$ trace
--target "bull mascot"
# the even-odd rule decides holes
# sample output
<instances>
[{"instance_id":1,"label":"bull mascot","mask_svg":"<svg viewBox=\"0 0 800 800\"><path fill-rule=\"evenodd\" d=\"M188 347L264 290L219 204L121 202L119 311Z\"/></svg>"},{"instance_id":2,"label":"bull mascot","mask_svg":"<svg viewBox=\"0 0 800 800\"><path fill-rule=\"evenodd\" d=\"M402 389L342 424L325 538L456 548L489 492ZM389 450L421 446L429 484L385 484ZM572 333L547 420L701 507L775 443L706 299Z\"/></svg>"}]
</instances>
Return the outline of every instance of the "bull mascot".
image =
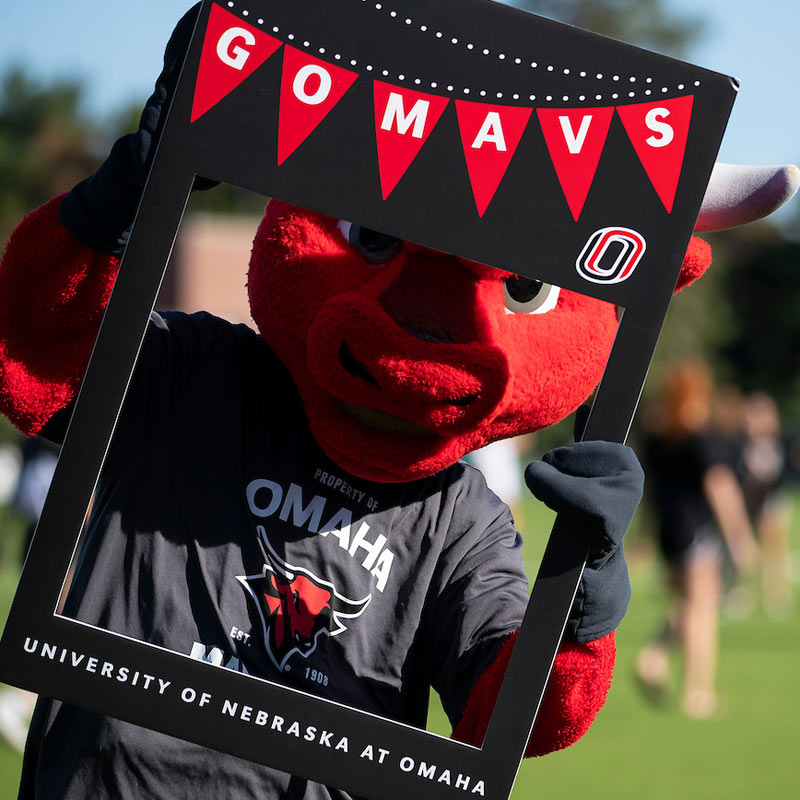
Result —
<instances>
[{"instance_id":1,"label":"bull mascot","mask_svg":"<svg viewBox=\"0 0 800 800\"><path fill-rule=\"evenodd\" d=\"M430 685L439 692L457 738L479 746L528 600L520 540L509 511L461 456L494 440L534 431L562 420L586 400L600 379L618 322L608 304L273 200L255 237L247 289L259 333L205 314L154 313L94 499L94 508L64 615L198 658L219 653L218 663L406 723L424 727ZM10 239L0 267L0 408L23 433L61 440L110 293L198 8L180 22L166 50L165 66L136 133L119 140L97 173L27 216ZM554 509L578 518L593 544L527 753L538 756L571 745L585 733L607 697L615 656L614 631L628 606L629 586L621 540L640 498L644 476L632 451L620 444L589 440L551 451L525 471L529 489ZM21 798L110 799L151 797L344 798L343 792L43 697L34 715L23 770ZM719 169L702 219L719 228L766 214L793 191L795 171ZM696 279L710 265L710 247L693 238L685 258L678 287Z\"/></svg>"}]
</instances>

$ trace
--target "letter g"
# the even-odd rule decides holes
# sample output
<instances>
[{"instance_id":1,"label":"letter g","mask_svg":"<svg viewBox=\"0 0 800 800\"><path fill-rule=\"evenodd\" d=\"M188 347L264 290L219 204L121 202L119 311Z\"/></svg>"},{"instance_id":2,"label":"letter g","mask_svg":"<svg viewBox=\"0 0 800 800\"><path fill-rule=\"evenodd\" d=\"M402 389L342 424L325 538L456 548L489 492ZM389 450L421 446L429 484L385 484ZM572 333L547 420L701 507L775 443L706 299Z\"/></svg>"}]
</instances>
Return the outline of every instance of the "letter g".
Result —
<instances>
[{"instance_id":1,"label":"letter g","mask_svg":"<svg viewBox=\"0 0 800 800\"><path fill-rule=\"evenodd\" d=\"M222 62L238 70L242 70L251 53L239 45L232 46L237 39L243 40L245 45L252 46L256 44L256 39L252 32L246 29L239 27L234 27L229 29L223 33L218 42L217 47L217 54Z\"/></svg>"}]
</instances>

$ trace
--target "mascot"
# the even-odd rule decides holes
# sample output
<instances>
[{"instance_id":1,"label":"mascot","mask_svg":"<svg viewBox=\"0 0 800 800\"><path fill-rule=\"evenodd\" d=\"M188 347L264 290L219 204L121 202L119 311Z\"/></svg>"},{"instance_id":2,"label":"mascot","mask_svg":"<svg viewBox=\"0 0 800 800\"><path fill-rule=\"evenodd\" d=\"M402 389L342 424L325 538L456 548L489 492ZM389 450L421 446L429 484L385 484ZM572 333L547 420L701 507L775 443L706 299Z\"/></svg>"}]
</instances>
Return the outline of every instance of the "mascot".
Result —
<instances>
[{"instance_id":1,"label":"mascot","mask_svg":"<svg viewBox=\"0 0 800 800\"><path fill-rule=\"evenodd\" d=\"M591 394L601 375L616 329L616 311L608 304L275 201L270 202L254 243L247 289L259 334L205 314L154 313L94 499L93 511L64 614L99 627L417 726L424 726L430 685L439 692L458 739L480 744L527 601L520 540L507 507L488 490L481 474L458 459L493 440L543 428L568 416ZM136 133L121 139L97 174L25 217L8 244L0 270L0 409L25 433L60 440L91 352L197 9L181 21L166 51L165 66ZM618 443L584 442L550 452L526 471L528 487L552 508L579 517L591 542L589 559L527 753L539 755L573 744L587 730L607 696L614 662L614 631L626 610L629 587L621 540L640 498L643 476L633 452ZM344 792L42 697L33 716L20 797L82 799L162 797L315 798L346 797ZM710 263L709 247L694 238L684 261L679 286L697 278ZM754 189L762 205L776 202L760 176Z\"/></svg>"}]
</instances>

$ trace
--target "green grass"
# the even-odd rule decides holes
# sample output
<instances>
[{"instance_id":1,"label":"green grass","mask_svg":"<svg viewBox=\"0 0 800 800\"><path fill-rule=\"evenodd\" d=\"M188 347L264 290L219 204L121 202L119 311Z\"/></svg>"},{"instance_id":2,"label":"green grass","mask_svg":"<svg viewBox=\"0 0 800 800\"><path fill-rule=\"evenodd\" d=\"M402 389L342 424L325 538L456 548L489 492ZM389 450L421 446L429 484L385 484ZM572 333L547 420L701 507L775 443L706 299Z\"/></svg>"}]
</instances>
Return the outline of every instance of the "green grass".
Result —
<instances>
[{"instance_id":1,"label":"green grass","mask_svg":"<svg viewBox=\"0 0 800 800\"><path fill-rule=\"evenodd\" d=\"M0 505L0 619L5 620L18 581L23 532L23 525L5 508ZM21 755L0 740L0 800L16 800L22 760Z\"/></svg>"},{"instance_id":2,"label":"green grass","mask_svg":"<svg viewBox=\"0 0 800 800\"><path fill-rule=\"evenodd\" d=\"M718 688L726 699L727 709L719 719L696 721L685 718L678 709L675 692L658 708L645 701L634 679L633 665L637 652L663 621L667 599L658 569L643 538L634 536L629 555L633 596L630 609L617 633L618 661L608 701L586 736L570 749L523 762L512 797L516 800L540 796L553 800L590 796L594 800L635 797L650 800L674 800L680 798L786 798L798 796L800 776L797 711L800 707L800 614L786 620L775 621L757 609L751 617L738 621L722 620ZM549 531L549 518L532 505L524 509L529 564L538 562L538 530ZM429 727L444 734L447 722L434 697ZM793 547L800 550L800 507L795 509ZM680 662L673 658L674 684L679 682Z\"/></svg>"},{"instance_id":3,"label":"green grass","mask_svg":"<svg viewBox=\"0 0 800 800\"><path fill-rule=\"evenodd\" d=\"M538 797L551 799L589 797L593 800L639 798L643 800L773 798L797 797L800 790L800 761L797 754L800 699L800 613L778 622L757 609L749 619L722 622L718 687L728 706L720 719L692 721L680 714L674 692L660 708L646 702L633 677L636 653L663 621L667 599L658 569L645 543L634 539L629 555L633 592L631 607L617 634L618 657L614 680L607 703L586 736L570 749L523 762L512 797L516 800ZM533 531L549 531L549 519L533 506L524 508L530 564L537 557ZM429 727L443 733L448 727L440 707L434 706ZM800 550L800 506L794 514L793 547ZM677 685L681 666L676 656L672 664Z\"/></svg>"},{"instance_id":4,"label":"green grass","mask_svg":"<svg viewBox=\"0 0 800 800\"><path fill-rule=\"evenodd\" d=\"M524 763L514 791L515 800L539 797L554 800L588 797L597 800L639 797L643 800L770 798L776 800L798 796L800 766L797 750L800 693L800 613L784 621L771 620L760 611L742 621L726 621L722 625L719 688L728 701L724 717L702 722L688 720L679 713L673 696L661 709L647 704L632 678L635 654L663 618L666 600L659 574L645 546L629 547L633 589L632 605L617 634L619 657L609 699L589 733L571 749ZM0 614L5 614L16 580L15 523L0 512L0 535L3 557L0 567ZM528 563L535 564L550 526L550 516L532 503L524 508L524 521L519 525L526 533ZM21 757L0 743L0 800L16 799ZM446 733L448 729L440 708L432 707L430 728ZM800 551L800 507L795 512L793 547Z\"/></svg>"},{"instance_id":5,"label":"green grass","mask_svg":"<svg viewBox=\"0 0 800 800\"><path fill-rule=\"evenodd\" d=\"M641 797L658 800L679 796L703 798L747 798L763 792L765 796L784 798L795 796L799 772L795 759L797 736L796 710L800 705L800 687L796 679L800 665L800 625L797 620L778 623L758 614L747 620L723 625L718 688L727 699L727 712L719 720L691 721L681 715L673 702L662 708L653 708L641 697L633 679L633 663L637 651L657 624L664 602L653 570L644 570L635 576L633 607L618 633L619 654L615 678L608 701L588 735L572 749L524 764L514 796L521 799L546 786L548 798L567 797L591 789L593 798Z\"/></svg>"}]
</instances>

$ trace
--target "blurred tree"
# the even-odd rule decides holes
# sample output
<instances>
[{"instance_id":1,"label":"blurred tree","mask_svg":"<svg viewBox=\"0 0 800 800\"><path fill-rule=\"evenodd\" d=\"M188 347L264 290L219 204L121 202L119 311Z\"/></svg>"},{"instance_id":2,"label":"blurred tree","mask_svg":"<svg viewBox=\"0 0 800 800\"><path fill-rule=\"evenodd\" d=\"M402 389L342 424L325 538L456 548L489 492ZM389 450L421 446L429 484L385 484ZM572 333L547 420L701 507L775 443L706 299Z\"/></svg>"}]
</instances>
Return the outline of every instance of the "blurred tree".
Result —
<instances>
[{"instance_id":1,"label":"blurred tree","mask_svg":"<svg viewBox=\"0 0 800 800\"><path fill-rule=\"evenodd\" d=\"M763 223L716 235L717 247L724 255L724 275L721 285L725 301L730 307L729 321L719 347L719 361L728 365L731 378L745 390L761 389L772 395L779 404L785 420L795 429L800 423L800 302L800 243L787 240L772 226Z\"/></svg>"},{"instance_id":2,"label":"blurred tree","mask_svg":"<svg viewBox=\"0 0 800 800\"><path fill-rule=\"evenodd\" d=\"M20 69L13 69L0 80L0 241L4 242L13 227L22 215L58 193L66 190L95 169L100 160L100 129L83 115L81 109L83 92L81 85L71 81L58 81L46 85L28 76Z\"/></svg>"},{"instance_id":3,"label":"blurred tree","mask_svg":"<svg viewBox=\"0 0 800 800\"><path fill-rule=\"evenodd\" d=\"M259 216L263 214L267 199L264 195L258 194L238 187L231 184L220 184L212 189L193 193L190 209L194 211L214 212L225 214L234 214Z\"/></svg>"},{"instance_id":4,"label":"blurred tree","mask_svg":"<svg viewBox=\"0 0 800 800\"><path fill-rule=\"evenodd\" d=\"M687 49L705 31L705 23L701 17L679 17L668 11L664 0L504 0L510 4L543 16L567 23L630 43L676 57L684 56Z\"/></svg>"},{"instance_id":5,"label":"blurred tree","mask_svg":"<svg viewBox=\"0 0 800 800\"><path fill-rule=\"evenodd\" d=\"M724 254L719 251L715 235L703 235L713 248L713 265L698 281L676 295L671 302L660 338L654 356L649 378L645 385L643 398L646 405L658 391L662 370L670 362L678 359L701 358L710 361L719 380L729 380L731 370L727 364L719 361L717 356L728 336L732 311L723 286L726 271Z\"/></svg>"},{"instance_id":6,"label":"blurred tree","mask_svg":"<svg viewBox=\"0 0 800 800\"><path fill-rule=\"evenodd\" d=\"M144 98L107 120L90 119L83 113L84 87L75 81L56 81L45 84L31 77L21 69L13 68L0 79L0 248L23 215L56 194L66 191L97 168L118 136L136 129ZM196 207L214 211L261 214L265 198L227 185L200 195Z\"/></svg>"}]
</instances>

